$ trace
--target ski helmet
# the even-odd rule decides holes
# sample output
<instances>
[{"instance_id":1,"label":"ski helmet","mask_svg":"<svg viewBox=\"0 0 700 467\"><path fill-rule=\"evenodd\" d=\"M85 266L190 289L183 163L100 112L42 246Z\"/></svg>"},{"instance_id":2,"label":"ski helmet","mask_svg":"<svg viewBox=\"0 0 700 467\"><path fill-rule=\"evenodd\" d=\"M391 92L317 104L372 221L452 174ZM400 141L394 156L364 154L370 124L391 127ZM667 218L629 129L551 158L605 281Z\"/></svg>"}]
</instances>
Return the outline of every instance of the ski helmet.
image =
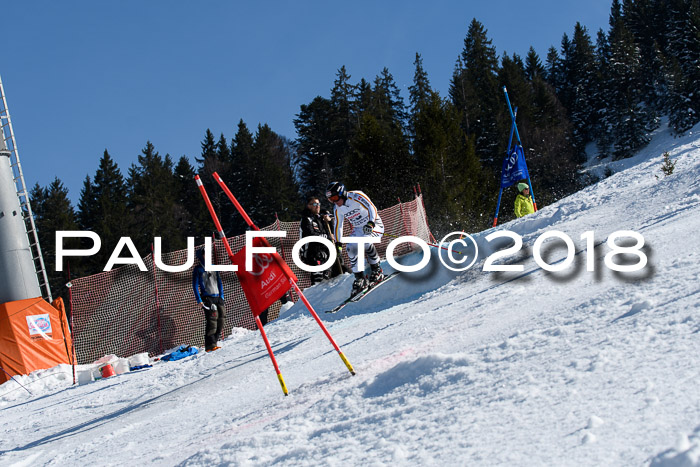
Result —
<instances>
[{"instance_id":1,"label":"ski helmet","mask_svg":"<svg viewBox=\"0 0 700 467\"><path fill-rule=\"evenodd\" d=\"M345 188L342 183L335 181L337 182L332 182L327 186L326 191L326 196L330 201L334 202L341 197L345 197ZM335 200L331 199L335 197Z\"/></svg>"}]
</instances>

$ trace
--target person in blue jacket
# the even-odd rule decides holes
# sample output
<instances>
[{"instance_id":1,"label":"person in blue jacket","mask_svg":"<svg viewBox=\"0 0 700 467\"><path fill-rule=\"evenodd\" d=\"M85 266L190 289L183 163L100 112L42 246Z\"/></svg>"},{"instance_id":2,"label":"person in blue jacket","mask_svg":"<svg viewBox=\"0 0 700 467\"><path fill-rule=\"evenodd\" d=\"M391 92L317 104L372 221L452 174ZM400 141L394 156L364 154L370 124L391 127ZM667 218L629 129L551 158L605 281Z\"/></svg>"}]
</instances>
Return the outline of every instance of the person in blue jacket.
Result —
<instances>
[{"instance_id":1,"label":"person in blue jacket","mask_svg":"<svg viewBox=\"0 0 700 467\"><path fill-rule=\"evenodd\" d=\"M208 352L219 349L218 340L223 330L225 318L225 308L223 284L219 273L206 271L204 267L204 250L201 248L196 251L197 262L193 271L192 282L195 298L202 308L204 312L206 321L205 332L205 350Z\"/></svg>"}]
</instances>

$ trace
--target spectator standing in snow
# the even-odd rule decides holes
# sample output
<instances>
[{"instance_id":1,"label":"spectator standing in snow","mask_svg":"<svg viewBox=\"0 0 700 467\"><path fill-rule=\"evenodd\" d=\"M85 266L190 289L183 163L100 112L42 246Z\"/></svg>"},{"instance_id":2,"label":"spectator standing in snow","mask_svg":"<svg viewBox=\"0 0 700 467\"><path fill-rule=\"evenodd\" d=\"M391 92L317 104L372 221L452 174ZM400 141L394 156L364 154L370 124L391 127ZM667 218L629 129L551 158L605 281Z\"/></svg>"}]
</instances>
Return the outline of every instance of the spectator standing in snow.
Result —
<instances>
[{"instance_id":1,"label":"spectator standing in snow","mask_svg":"<svg viewBox=\"0 0 700 467\"><path fill-rule=\"evenodd\" d=\"M339 182L332 182L327 186L326 195L329 201L334 204L333 233L337 242L343 242L343 222L347 219L352 229L348 237L382 237L384 230L384 226L376 208L367 195L360 191L346 191L344 185ZM359 269L358 254L358 243L348 243L347 251L352 271L355 275L352 291L352 295L359 293L371 284L382 280L384 276L380 264L380 258L374 245L370 243L365 244L365 257L371 268L371 273L368 280L364 275L364 271Z\"/></svg>"},{"instance_id":2,"label":"spectator standing in snow","mask_svg":"<svg viewBox=\"0 0 700 467\"><path fill-rule=\"evenodd\" d=\"M221 278L218 272L210 272L205 270L204 265L204 249L200 248L196 252L197 263L193 271L192 282L195 298L201 306L205 316L205 350L208 352L219 349L218 340L223 330L225 315L225 309L223 285Z\"/></svg>"},{"instance_id":3,"label":"spectator standing in snow","mask_svg":"<svg viewBox=\"0 0 700 467\"><path fill-rule=\"evenodd\" d=\"M528 214L531 214L535 212L528 184L524 183L519 183L517 186L520 193L516 196L515 203L515 215L518 217L522 217Z\"/></svg>"},{"instance_id":4,"label":"spectator standing in snow","mask_svg":"<svg viewBox=\"0 0 700 467\"><path fill-rule=\"evenodd\" d=\"M329 213L321 214L320 202L318 198L310 197L303 211L300 226L300 238L312 236L318 236L333 241L331 237L329 223L331 220ZM313 242L303 246L302 257L303 262L308 265L315 266L324 263L329 257L329 250L323 245L317 242ZM329 268L328 270L311 273L311 279L312 285L330 277L331 272Z\"/></svg>"}]
</instances>

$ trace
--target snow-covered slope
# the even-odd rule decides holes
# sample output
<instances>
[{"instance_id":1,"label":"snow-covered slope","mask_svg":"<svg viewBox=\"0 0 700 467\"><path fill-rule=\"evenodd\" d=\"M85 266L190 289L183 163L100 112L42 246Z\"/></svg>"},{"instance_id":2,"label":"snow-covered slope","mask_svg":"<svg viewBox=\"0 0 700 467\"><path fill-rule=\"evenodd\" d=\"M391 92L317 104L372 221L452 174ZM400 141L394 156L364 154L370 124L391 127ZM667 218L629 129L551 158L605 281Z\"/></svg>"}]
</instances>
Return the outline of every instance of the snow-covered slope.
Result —
<instances>
[{"instance_id":1,"label":"snow-covered slope","mask_svg":"<svg viewBox=\"0 0 700 467\"><path fill-rule=\"evenodd\" d=\"M308 295L358 374L351 376L311 316L299 303L266 328L291 395L284 397L258 332L239 330L225 340L220 351L171 363L159 362L152 368L72 388L67 366L19 378L33 393L32 397L12 381L0 386L0 465L163 464L414 465L700 465L700 145L699 126L685 137L674 139L665 131L657 132L652 143L620 172L535 214L498 227L523 235L524 249L505 262L524 265L523 272L483 272L483 260L461 275L447 271L434 259L422 273L400 275L361 302L332 315L321 313L349 293L350 276L309 289ZM648 265L636 273L614 273L602 261L610 250L604 241L619 229L643 234ZM539 236L554 229L566 233L577 243L574 263L562 272L546 272L533 261L533 244ZM551 265L567 255L560 242L543 246L543 255ZM677 163L674 174L665 178L660 171L662 152L668 151ZM594 231L593 272L587 271L588 258L582 233ZM485 237L490 231L475 236L484 254L489 254ZM635 263L630 255L615 262Z\"/></svg>"}]
</instances>

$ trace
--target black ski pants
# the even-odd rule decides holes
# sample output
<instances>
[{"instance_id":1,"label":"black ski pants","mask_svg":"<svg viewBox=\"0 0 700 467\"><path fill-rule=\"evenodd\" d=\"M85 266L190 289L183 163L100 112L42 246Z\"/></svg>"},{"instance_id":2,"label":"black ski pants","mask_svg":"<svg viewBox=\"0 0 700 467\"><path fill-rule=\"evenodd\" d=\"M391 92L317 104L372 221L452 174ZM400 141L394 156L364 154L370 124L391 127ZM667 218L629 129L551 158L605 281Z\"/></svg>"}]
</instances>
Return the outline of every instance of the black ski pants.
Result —
<instances>
[{"instance_id":1,"label":"black ski pants","mask_svg":"<svg viewBox=\"0 0 700 467\"><path fill-rule=\"evenodd\" d=\"M203 302L210 310L203 309L206 321L205 332L205 350L210 350L216 347L219 338L223 330L225 318L225 304L223 299L219 297L206 296L202 298Z\"/></svg>"}]
</instances>

